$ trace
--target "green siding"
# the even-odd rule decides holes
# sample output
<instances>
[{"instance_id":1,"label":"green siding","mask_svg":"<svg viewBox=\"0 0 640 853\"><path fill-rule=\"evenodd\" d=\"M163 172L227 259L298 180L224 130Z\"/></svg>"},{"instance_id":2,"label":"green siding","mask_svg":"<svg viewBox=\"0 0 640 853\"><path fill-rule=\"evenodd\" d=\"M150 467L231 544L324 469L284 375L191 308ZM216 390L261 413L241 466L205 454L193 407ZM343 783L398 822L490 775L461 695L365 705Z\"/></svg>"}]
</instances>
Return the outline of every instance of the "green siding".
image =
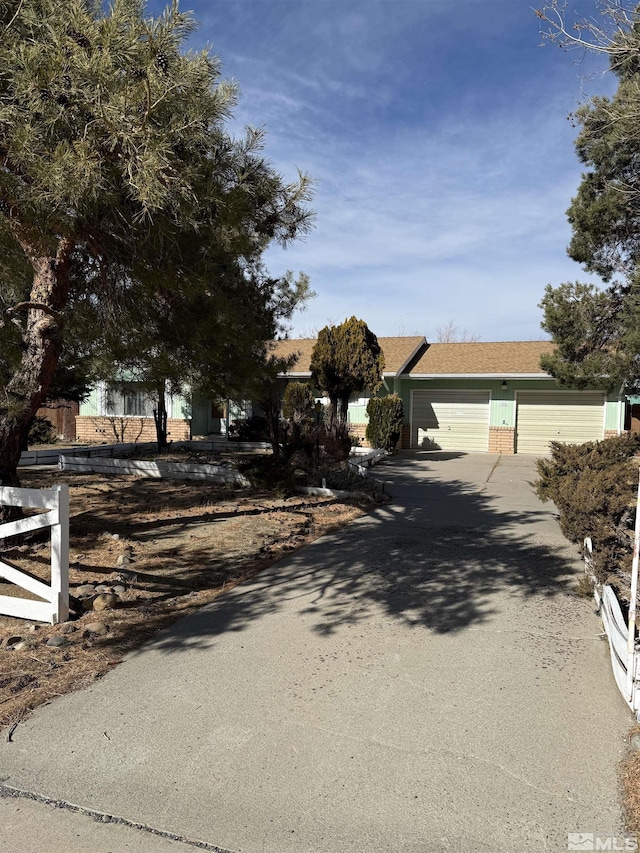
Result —
<instances>
[{"instance_id":1,"label":"green siding","mask_svg":"<svg viewBox=\"0 0 640 853\"><path fill-rule=\"evenodd\" d=\"M348 421L351 423L368 423L369 418L366 412L366 406L358 405L349 405L348 412Z\"/></svg>"},{"instance_id":2,"label":"green siding","mask_svg":"<svg viewBox=\"0 0 640 853\"><path fill-rule=\"evenodd\" d=\"M612 431L618 431L623 429L624 425L624 402L621 406L616 395L609 395L606 402L605 423L605 430Z\"/></svg>"},{"instance_id":3,"label":"green siding","mask_svg":"<svg viewBox=\"0 0 640 853\"><path fill-rule=\"evenodd\" d=\"M99 389L95 387L91 389L89 397L79 405L79 415L84 416L91 416L96 417L99 413Z\"/></svg>"},{"instance_id":4,"label":"green siding","mask_svg":"<svg viewBox=\"0 0 640 853\"><path fill-rule=\"evenodd\" d=\"M173 395L170 417L178 419L190 419L192 416L192 407L188 398L180 395Z\"/></svg>"},{"instance_id":5,"label":"green siding","mask_svg":"<svg viewBox=\"0 0 640 853\"><path fill-rule=\"evenodd\" d=\"M496 426L515 427L515 401L512 399L494 399L492 395L490 406L490 426Z\"/></svg>"}]
</instances>

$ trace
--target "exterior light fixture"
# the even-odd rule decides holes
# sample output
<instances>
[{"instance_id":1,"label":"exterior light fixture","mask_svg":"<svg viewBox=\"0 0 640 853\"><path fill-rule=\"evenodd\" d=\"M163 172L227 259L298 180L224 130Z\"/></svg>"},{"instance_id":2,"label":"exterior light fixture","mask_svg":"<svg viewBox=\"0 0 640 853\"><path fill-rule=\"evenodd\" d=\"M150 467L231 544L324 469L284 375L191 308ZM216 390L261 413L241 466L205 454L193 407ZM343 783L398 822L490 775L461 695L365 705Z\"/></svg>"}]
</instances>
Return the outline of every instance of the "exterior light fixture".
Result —
<instances>
[{"instance_id":1,"label":"exterior light fixture","mask_svg":"<svg viewBox=\"0 0 640 853\"><path fill-rule=\"evenodd\" d=\"M501 386L502 390L506 390L508 386L508 384L506 380L503 380L501 384Z\"/></svg>"}]
</instances>

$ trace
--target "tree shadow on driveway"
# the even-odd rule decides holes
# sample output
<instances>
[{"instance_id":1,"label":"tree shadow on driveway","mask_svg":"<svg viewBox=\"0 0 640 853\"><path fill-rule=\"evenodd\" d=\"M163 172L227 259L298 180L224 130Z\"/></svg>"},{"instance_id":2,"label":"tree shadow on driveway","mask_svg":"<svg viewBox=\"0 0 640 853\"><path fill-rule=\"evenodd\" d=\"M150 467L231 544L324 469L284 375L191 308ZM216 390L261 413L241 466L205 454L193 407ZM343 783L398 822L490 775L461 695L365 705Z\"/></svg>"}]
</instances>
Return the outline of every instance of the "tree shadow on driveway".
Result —
<instances>
[{"instance_id":1,"label":"tree shadow on driveway","mask_svg":"<svg viewBox=\"0 0 640 853\"><path fill-rule=\"evenodd\" d=\"M411 627L422 626L440 634L458 632L490 621L505 602L505 593L518 599L513 606L532 596L550 597L567 591L576 565L558 534L555 544L548 544L543 522L553 523L553 512L529 497L521 505L504 509L494 494L461 478L438 478L422 465L419 473L402 461L382 471L394 495L393 502L265 569L257 579L233 591L154 638L153 647L169 652L209 645L223 632L246 630L255 620L287 610L290 618L306 618L313 631L328 635L344 626L372 619L392 619ZM523 480L522 493L532 488ZM464 473L462 459L455 472Z\"/></svg>"}]
</instances>

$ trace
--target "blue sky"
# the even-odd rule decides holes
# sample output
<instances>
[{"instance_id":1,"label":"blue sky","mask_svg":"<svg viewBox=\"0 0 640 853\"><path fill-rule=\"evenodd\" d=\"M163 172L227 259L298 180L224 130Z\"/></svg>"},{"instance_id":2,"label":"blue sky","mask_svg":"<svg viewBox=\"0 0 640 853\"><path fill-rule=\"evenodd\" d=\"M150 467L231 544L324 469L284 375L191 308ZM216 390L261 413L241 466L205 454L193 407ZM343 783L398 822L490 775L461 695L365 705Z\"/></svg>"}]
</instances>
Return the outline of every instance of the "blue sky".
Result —
<instances>
[{"instance_id":1,"label":"blue sky","mask_svg":"<svg viewBox=\"0 0 640 853\"><path fill-rule=\"evenodd\" d=\"M208 43L223 62L223 76L237 81L242 92L232 125L239 133L245 124L267 127L266 154L277 169L292 181L298 168L315 178L315 229L285 252L271 248L265 258L272 275L291 269L308 273L317 296L292 321L292 336L305 336L354 314L364 319L377 335L424 334L433 341L439 328L450 322L483 340L541 339L539 302L546 284L589 278L565 253L571 233L564 214L579 184L581 169L572 145L576 132L566 116L591 94L612 92L615 82L601 74L598 60L542 43L530 0L182 0L180 8L193 10L200 25L192 43L200 48ZM595 16L595 0L573 0L572 9ZM165 4L152 0L146 11L156 14Z\"/></svg>"}]
</instances>

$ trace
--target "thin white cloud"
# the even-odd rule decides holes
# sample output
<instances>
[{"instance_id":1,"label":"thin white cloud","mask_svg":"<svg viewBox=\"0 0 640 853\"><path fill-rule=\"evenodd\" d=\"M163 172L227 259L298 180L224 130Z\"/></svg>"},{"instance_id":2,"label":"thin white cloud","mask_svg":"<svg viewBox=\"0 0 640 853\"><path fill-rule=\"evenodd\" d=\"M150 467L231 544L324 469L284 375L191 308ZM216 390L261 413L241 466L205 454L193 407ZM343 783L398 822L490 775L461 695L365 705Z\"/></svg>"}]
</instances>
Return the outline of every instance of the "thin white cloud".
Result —
<instances>
[{"instance_id":1,"label":"thin white cloud","mask_svg":"<svg viewBox=\"0 0 640 853\"><path fill-rule=\"evenodd\" d=\"M536 19L528 5L506 0L459 0L454 4L423 0L226 0L214 4L191 0L204 29L198 38L210 41L222 57L224 70L240 81L241 97L232 126L239 134L244 124L267 126L266 154L287 178L294 178L297 166L317 179L315 231L285 252L270 250L266 259L274 274L288 268L307 271L318 296L293 324L298 332L358 313L379 334L396 334L399 328L431 334L450 320L487 340L540 336L538 303L547 283L586 277L565 255L570 233L564 213L581 177L566 116L588 92L611 89L611 81L588 77L597 66L588 59L581 67L550 47L540 50ZM574 5L591 10L592 0L575 0Z\"/></svg>"}]
</instances>

